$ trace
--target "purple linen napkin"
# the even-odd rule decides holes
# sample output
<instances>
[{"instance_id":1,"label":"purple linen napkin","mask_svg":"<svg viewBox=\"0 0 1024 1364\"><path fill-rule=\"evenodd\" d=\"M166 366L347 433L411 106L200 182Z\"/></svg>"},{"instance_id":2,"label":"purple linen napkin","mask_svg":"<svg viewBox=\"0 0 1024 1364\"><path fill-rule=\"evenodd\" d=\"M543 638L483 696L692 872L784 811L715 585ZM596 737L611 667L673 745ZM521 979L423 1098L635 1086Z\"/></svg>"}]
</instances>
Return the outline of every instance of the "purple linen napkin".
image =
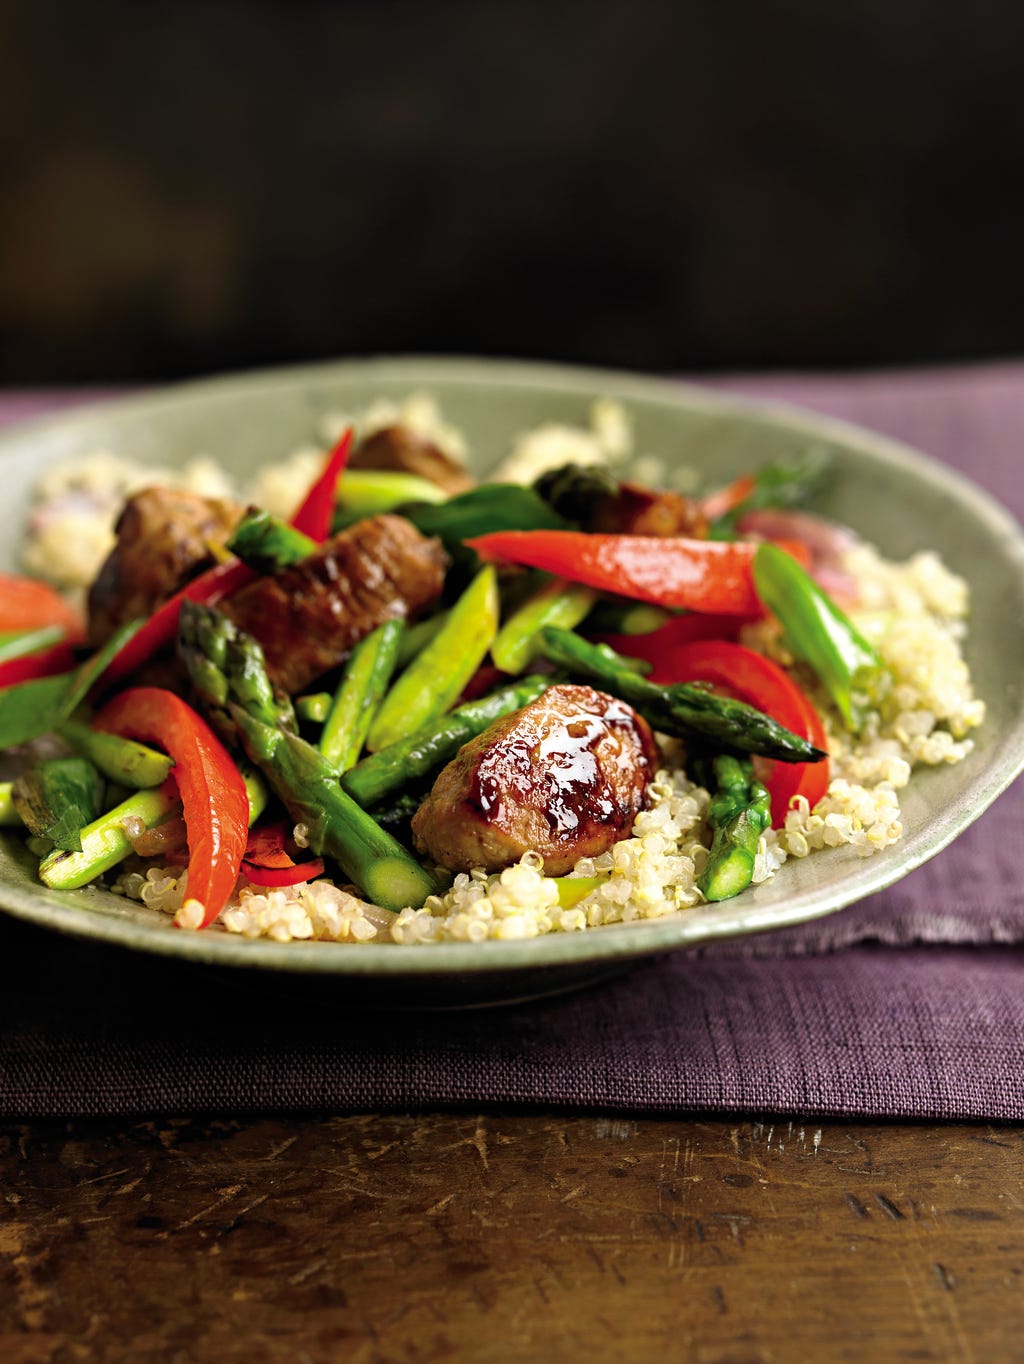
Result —
<instances>
[{"instance_id":1,"label":"purple linen napkin","mask_svg":"<svg viewBox=\"0 0 1024 1364\"><path fill-rule=\"evenodd\" d=\"M28 1117L197 1111L346 1110L508 1104L641 1113L696 1111L734 1113L1024 1119L1024 993L1020 989L1024 928L1024 889L1016 855L1024 796L1019 782L952 847L888 891L817 923L646 964L617 980L566 998L496 1010L372 1019L338 1012L338 1001L290 993L290 982L232 978L58 937L12 921L0 921L0 1117ZM1024 427L1024 364L856 377L754 376L716 380L718 388L811 406L903 439L960 468L1022 516L1018 442ZM68 395L29 394L0 399L0 423L65 404Z\"/></svg>"}]
</instances>

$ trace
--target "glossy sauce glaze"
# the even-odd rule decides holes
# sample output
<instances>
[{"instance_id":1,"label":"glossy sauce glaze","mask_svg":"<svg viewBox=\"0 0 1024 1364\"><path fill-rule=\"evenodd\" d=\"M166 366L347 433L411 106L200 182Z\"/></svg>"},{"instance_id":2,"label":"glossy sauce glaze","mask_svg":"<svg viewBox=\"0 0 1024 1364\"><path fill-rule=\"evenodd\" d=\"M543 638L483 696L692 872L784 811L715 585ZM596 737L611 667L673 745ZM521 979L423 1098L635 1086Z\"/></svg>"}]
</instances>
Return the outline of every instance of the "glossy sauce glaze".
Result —
<instances>
[{"instance_id":1,"label":"glossy sauce glaze","mask_svg":"<svg viewBox=\"0 0 1024 1364\"><path fill-rule=\"evenodd\" d=\"M439 863L457 872L479 866L493 871L510 864L531 848L543 856L548 873L559 875L585 856L596 856L629 833L656 765L656 749L648 724L623 702L585 686L561 685L550 688L536 702L498 721L461 751L441 774L412 824L418 845Z\"/></svg>"}]
</instances>

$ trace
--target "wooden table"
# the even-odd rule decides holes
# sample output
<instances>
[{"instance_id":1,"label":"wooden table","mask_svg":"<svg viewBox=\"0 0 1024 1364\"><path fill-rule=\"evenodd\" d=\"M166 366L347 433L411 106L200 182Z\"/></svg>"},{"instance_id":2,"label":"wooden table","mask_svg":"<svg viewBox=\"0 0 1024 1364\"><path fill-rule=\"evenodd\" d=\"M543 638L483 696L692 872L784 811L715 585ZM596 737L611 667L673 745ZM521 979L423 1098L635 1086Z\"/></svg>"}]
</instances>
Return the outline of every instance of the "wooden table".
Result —
<instances>
[{"instance_id":1,"label":"wooden table","mask_svg":"<svg viewBox=\"0 0 1024 1364\"><path fill-rule=\"evenodd\" d=\"M6 1364L87 1361L175 1364L348 1361L364 1364L436 1361L698 1361L702 1364L770 1364L774 1361L1006 1361L1024 1359L1024 1129L1013 1127L663 1120L512 1114L31 1123L0 1127L0 1359Z\"/></svg>"}]
</instances>

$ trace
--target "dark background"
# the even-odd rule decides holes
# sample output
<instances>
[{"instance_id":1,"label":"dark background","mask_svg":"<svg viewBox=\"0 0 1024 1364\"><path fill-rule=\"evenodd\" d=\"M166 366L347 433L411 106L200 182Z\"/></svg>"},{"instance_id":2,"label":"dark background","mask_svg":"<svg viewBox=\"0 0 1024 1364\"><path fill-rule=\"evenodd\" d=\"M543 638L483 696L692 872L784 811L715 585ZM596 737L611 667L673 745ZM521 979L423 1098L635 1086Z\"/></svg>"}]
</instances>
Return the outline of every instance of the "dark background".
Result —
<instances>
[{"instance_id":1,"label":"dark background","mask_svg":"<svg viewBox=\"0 0 1024 1364\"><path fill-rule=\"evenodd\" d=\"M1020 87L1024 5L912 0L669 3L508 0L355 0L335 4L274 0L180 0L177 4L0 3L0 383L158 379L232 367L382 351L519 355L660 370L779 366L854 366L978 358L1024 351L1024 139Z\"/></svg>"}]
</instances>

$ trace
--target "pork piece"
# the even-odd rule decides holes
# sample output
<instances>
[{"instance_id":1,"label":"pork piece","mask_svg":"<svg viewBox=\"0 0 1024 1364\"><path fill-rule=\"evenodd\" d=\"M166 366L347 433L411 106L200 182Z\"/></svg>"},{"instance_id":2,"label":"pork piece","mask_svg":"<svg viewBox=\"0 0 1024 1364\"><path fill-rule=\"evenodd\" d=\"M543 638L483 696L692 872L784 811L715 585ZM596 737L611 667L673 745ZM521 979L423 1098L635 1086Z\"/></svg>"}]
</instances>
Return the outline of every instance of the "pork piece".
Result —
<instances>
[{"instance_id":1,"label":"pork piece","mask_svg":"<svg viewBox=\"0 0 1024 1364\"><path fill-rule=\"evenodd\" d=\"M415 616L440 596L448 561L439 541L425 538L403 517L383 515L361 521L329 540L308 557L271 576L258 578L220 603L220 609L242 629L256 637L263 647L271 680L288 693L300 692L314 679L343 661L356 643L387 619Z\"/></svg>"},{"instance_id":2,"label":"pork piece","mask_svg":"<svg viewBox=\"0 0 1024 1364\"><path fill-rule=\"evenodd\" d=\"M668 490L653 489L640 484L619 481L606 467L569 464L542 475L535 485L539 493L560 514L589 532L642 535L659 537L676 536L702 537L707 535L708 523L699 500Z\"/></svg>"},{"instance_id":3,"label":"pork piece","mask_svg":"<svg viewBox=\"0 0 1024 1364\"><path fill-rule=\"evenodd\" d=\"M529 849L538 851L550 876L568 872L582 856L596 857L629 834L657 765L657 752L649 725L628 704L584 685L559 685L549 688L537 701L493 723L484 733L468 743L438 776L432 790L413 818L412 829L417 847L438 863L458 873L478 866L494 872L516 862Z\"/></svg>"},{"instance_id":4,"label":"pork piece","mask_svg":"<svg viewBox=\"0 0 1024 1364\"><path fill-rule=\"evenodd\" d=\"M244 513L244 508L228 502L166 487L150 487L129 497L115 526L117 540L90 589L88 597L88 631L90 644L99 646L123 624L148 615L198 573L214 563L211 546L224 546Z\"/></svg>"},{"instance_id":5,"label":"pork piece","mask_svg":"<svg viewBox=\"0 0 1024 1364\"><path fill-rule=\"evenodd\" d=\"M672 491L650 489L641 485L622 482L617 493L598 500L586 529L597 532L665 537L673 536L706 537L708 529L708 522L697 500Z\"/></svg>"},{"instance_id":6,"label":"pork piece","mask_svg":"<svg viewBox=\"0 0 1024 1364\"><path fill-rule=\"evenodd\" d=\"M434 483L450 495L464 492L474 486L474 481L463 467L432 442L409 428L396 424L373 432L355 447L349 459L349 468L412 473Z\"/></svg>"}]
</instances>

